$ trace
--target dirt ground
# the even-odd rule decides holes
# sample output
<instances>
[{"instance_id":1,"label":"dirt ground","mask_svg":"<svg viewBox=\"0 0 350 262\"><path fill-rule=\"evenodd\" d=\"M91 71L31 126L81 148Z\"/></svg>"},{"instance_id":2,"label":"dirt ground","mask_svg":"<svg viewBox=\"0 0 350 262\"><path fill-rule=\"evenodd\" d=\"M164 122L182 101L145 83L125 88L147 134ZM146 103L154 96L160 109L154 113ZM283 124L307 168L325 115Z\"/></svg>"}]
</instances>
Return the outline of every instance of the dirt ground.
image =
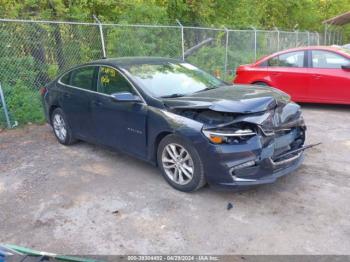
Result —
<instances>
[{"instance_id":1,"label":"dirt ground","mask_svg":"<svg viewBox=\"0 0 350 262\"><path fill-rule=\"evenodd\" d=\"M46 251L68 254L263 254L350 254L350 106L302 105L308 129L307 143L323 142L321 146L307 151L305 161L300 170L278 180L275 184L262 186L243 192L223 192L207 187L195 193L187 194L176 191L167 185L155 167L120 153L113 152L101 147L81 142L71 147L66 147L58 144L48 126L32 126L0 133L0 243L10 243ZM227 204L232 202L233 208L227 211Z\"/></svg>"}]
</instances>

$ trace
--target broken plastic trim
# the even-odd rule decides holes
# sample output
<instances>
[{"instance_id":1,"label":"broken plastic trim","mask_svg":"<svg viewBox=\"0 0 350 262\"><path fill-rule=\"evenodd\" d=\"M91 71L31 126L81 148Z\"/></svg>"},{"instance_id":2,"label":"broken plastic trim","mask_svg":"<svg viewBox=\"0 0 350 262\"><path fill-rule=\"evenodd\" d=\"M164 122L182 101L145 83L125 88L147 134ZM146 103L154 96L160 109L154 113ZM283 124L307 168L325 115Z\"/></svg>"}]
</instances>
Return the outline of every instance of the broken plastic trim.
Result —
<instances>
[{"instance_id":1,"label":"broken plastic trim","mask_svg":"<svg viewBox=\"0 0 350 262\"><path fill-rule=\"evenodd\" d=\"M248 167L254 166L256 164L254 160L252 160L247 162L246 162L232 167L230 170L231 174L232 173L237 170Z\"/></svg>"},{"instance_id":2,"label":"broken plastic trim","mask_svg":"<svg viewBox=\"0 0 350 262\"><path fill-rule=\"evenodd\" d=\"M302 147L288 152L278 156L273 160L275 164L277 162L277 163L281 163L281 161L276 161L277 160L285 157L289 155L294 155L292 154L300 153L305 150L319 145L322 143L317 143L313 144L305 146Z\"/></svg>"}]
</instances>

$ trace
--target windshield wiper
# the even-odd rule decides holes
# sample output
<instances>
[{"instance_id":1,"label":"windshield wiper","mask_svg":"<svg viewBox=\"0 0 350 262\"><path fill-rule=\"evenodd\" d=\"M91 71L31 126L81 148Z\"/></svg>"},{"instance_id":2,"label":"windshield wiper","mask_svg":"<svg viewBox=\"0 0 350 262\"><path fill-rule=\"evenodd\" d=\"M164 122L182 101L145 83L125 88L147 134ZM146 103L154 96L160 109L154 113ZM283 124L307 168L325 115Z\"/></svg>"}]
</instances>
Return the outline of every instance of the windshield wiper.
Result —
<instances>
[{"instance_id":1,"label":"windshield wiper","mask_svg":"<svg viewBox=\"0 0 350 262\"><path fill-rule=\"evenodd\" d=\"M170 95L161 96L161 98L170 98L183 97L184 95L185 94L175 93Z\"/></svg>"},{"instance_id":2,"label":"windshield wiper","mask_svg":"<svg viewBox=\"0 0 350 262\"><path fill-rule=\"evenodd\" d=\"M218 88L216 87L208 87L206 88L205 88L195 92L193 93L197 93L206 91Z\"/></svg>"}]
</instances>

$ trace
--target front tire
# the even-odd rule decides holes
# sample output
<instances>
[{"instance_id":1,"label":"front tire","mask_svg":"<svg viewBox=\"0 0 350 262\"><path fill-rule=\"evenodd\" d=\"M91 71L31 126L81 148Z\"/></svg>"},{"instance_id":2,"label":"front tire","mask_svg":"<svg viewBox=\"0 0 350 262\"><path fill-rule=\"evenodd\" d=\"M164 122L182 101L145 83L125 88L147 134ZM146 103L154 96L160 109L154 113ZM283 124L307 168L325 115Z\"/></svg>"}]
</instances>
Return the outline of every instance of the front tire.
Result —
<instances>
[{"instance_id":1,"label":"front tire","mask_svg":"<svg viewBox=\"0 0 350 262\"><path fill-rule=\"evenodd\" d=\"M197 151L192 145L176 135L169 135L162 139L158 147L157 156L158 165L161 170L163 176L168 183L174 188L180 191L187 192L195 191L204 186L206 182L205 180L203 164Z\"/></svg>"},{"instance_id":2,"label":"front tire","mask_svg":"<svg viewBox=\"0 0 350 262\"><path fill-rule=\"evenodd\" d=\"M51 117L51 122L53 129L55 135L59 143L63 144L64 145L70 145L77 141L73 137L72 131L68 124L67 119L62 109L61 108L57 108L52 112Z\"/></svg>"}]
</instances>

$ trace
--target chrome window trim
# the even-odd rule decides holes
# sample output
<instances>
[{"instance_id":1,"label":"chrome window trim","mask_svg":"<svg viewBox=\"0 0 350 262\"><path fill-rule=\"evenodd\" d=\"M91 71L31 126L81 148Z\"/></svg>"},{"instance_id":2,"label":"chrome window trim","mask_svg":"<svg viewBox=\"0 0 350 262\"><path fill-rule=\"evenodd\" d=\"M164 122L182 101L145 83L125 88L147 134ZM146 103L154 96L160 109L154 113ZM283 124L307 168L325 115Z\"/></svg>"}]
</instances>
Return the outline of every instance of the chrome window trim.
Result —
<instances>
[{"instance_id":1,"label":"chrome window trim","mask_svg":"<svg viewBox=\"0 0 350 262\"><path fill-rule=\"evenodd\" d=\"M236 182L254 182L258 180L256 179L250 179L244 178L240 178L236 176L232 176L233 180Z\"/></svg>"},{"instance_id":2,"label":"chrome window trim","mask_svg":"<svg viewBox=\"0 0 350 262\"><path fill-rule=\"evenodd\" d=\"M109 95L99 92L97 92L97 85L96 87L96 91L89 90L85 89L79 87L66 84L61 81L61 78L65 76L66 74L70 73L75 70L82 68L89 67L100 67L102 66L111 68L115 70L123 76L131 86L132 88L137 94L141 99L143 104L147 105L147 104L143 97L134 85L125 75L122 71L115 67L109 65L99 64L90 64L88 65L83 65L75 67L67 71L60 77L59 78L57 82L62 85L65 86L92 93L97 94L108 97L112 97L113 96ZM98 68L98 74L100 69L101 68ZM98 77L97 80L98 82Z\"/></svg>"}]
</instances>

